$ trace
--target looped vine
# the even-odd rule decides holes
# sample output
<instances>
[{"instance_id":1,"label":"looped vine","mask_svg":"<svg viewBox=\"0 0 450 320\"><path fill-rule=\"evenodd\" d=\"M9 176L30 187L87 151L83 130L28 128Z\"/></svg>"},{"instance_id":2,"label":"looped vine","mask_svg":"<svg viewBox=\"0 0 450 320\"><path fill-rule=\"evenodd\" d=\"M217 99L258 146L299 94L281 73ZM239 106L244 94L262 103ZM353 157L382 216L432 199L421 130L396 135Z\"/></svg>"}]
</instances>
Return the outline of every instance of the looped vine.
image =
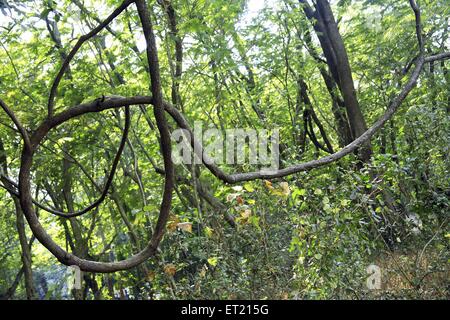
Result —
<instances>
[{"instance_id":1,"label":"looped vine","mask_svg":"<svg viewBox=\"0 0 450 320\"><path fill-rule=\"evenodd\" d=\"M235 183L243 181L281 177L312 169L329 164L355 151L370 140L373 135L391 118L416 84L424 65L431 62L450 58L450 53L441 53L426 57L424 51L419 9L415 1L410 1L416 20L416 30L420 53L414 62L415 66L402 90L390 103L385 113L369 128L353 141L338 151L319 159L291 166L278 171L274 174L255 172L228 174L223 171L210 159L194 136L187 121L178 109L163 100L156 42L150 15L145 0L126 0L106 19L90 32L80 38L64 61L52 85L48 101L48 116L32 134L28 132L4 101L0 100L0 105L14 123L21 135L24 145L22 152L18 184L11 184L18 190L11 190L19 198L21 207L35 237L63 264L79 266L81 270L93 272L113 272L132 268L140 264L155 254L165 232L165 226L168 220L174 186L174 170L171 158L172 154L170 133L165 115L166 111L174 119L178 126L191 132L191 146L211 173L226 183ZM160 145L164 163L164 188L157 222L150 240L146 247L138 253L124 260L116 262L99 262L83 259L66 251L56 244L40 223L33 205L37 205L49 212L58 216L68 218L82 215L99 206L106 198L123 151L130 127L130 106L151 104L160 136ZM105 110L125 107L125 125L121 141L115 157L106 183L100 198L84 209L76 212L65 213L39 204L31 196L31 169L34 155L40 144L51 130L75 117L90 113L97 113ZM151 96L118 97L106 98L92 102L78 105L55 114L54 107L58 86L71 61L83 44L105 28L131 4L136 6L147 46L146 50L151 82Z\"/></svg>"}]
</instances>

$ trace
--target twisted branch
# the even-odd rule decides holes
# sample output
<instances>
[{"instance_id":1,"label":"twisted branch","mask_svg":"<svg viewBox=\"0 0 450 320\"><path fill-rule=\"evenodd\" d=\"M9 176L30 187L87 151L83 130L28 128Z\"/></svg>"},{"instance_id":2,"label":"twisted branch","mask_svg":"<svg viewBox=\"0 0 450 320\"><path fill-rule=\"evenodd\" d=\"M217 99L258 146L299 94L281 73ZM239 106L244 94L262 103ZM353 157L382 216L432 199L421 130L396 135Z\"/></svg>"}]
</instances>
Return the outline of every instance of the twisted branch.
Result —
<instances>
[{"instance_id":1,"label":"twisted branch","mask_svg":"<svg viewBox=\"0 0 450 320\"><path fill-rule=\"evenodd\" d=\"M88 33L80 37L75 45L64 60L59 71L54 80L49 94L47 109L48 107L48 117L52 117L55 103L55 98L57 93L57 89L59 85L61 80L68 68L71 61L84 43L95 36L101 31L105 28L133 2L133 0L126 0L116 9L101 23L95 28Z\"/></svg>"},{"instance_id":2,"label":"twisted branch","mask_svg":"<svg viewBox=\"0 0 450 320\"><path fill-rule=\"evenodd\" d=\"M125 146L127 139L129 131L130 125L130 110L127 105L125 108L125 124L121 141L115 157L113 161L109 175L102 192L101 196L94 202L85 208L81 210L75 212L71 212L65 213L49 207L44 206L38 202L33 200L33 203L42 209L54 215L65 218L71 218L75 217L80 216L98 207L105 200L110 188L113 181L116 170Z\"/></svg>"},{"instance_id":3,"label":"twisted branch","mask_svg":"<svg viewBox=\"0 0 450 320\"><path fill-rule=\"evenodd\" d=\"M393 115L416 84L425 63L450 58L450 53L442 53L426 57L422 49L415 63L415 67L410 76L408 81L401 91L390 103L385 114L360 136L342 149L328 156L315 160L291 166L271 174L258 171L254 172L230 174L224 172L212 161L204 151L200 143L196 140L188 123L182 114L173 106L163 100L162 96L157 49L151 21L145 0L128 1L123 3L107 20L85 36L81 37L65 61L52 87L51 94L49 100L48 116L30 137L25 129L5 103L0 99L0 104L3 109L13 121L24 140L19 177L18 191L12 190L19 196L21 206L33 233L40 242L62 263L68 265L76 265L85 271L106 273L129 269L140 264L156 253L160 242L164 234L169 213L174 185L174 170L171 158L171 140L165 113L167 111L180 127L187 130L191 133L191 146L207 168L218 178L227 183L233 183L258 179L268 179L290 175L302 171L310 170L333 162L351 153L371 138ZM160 145L164 160L164 173L165 177L164 190L158 220L150 241L143 250L125 260L117 262L98 262L82 259L64 250L56 244L46 232L40 223L33 206L34 202L31 195L31 168L34 154L41 143L50 130L73 118L89 113L100 112L104 110L125 107L127 118L129 122L129 106L149 104L154 106L153 110L160 135ZM152 96L137 96L125 98L119 97L109 98L78 105L55 115L53 113L54 98L58 84L67 68L70 61L83 43L104 28L133 1L136 5L147 45L147 55L151 84ZM410 1L416 16L416 29L420 48L424 47L421 35L420 12L415 2ZM103 201L115 172L123 147L121 143L107 183L99 204ZM124 135L128 134L128 123Z\"/></svg>"}]
</instances>

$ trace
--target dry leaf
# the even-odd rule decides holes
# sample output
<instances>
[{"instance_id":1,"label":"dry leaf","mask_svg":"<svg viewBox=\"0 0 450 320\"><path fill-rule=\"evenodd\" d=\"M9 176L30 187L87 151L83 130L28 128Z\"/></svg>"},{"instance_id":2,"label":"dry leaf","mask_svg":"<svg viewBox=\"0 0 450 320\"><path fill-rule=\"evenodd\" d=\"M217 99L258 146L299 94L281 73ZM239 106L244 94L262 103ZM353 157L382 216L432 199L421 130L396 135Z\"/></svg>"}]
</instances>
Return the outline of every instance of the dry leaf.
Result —
<instances>
[{"instance_id":1,"label":"dry leaf","mask_svg":"<svg viewBox=\"0 0 450 320\"><path fill-rule=\"evenodd\" d=\"M192 223L188 222L182 222L184 223L179 223L178 222L177 227L180 229L186 232L192 233Z\"/></svg>"},{"instance_id":2,"label":"dry leaf","mask_svg":"<svg viewBox=\"0 0 450 320\"><path fill-rule=\"evenodd\" d=\"M247 219L249 218L251 214L251 210L249 209L245 209L245 210L241 212L241 216L243 219Z\"/></svg>"},{"instance_id":3,"label":"dry leaf","mask_svg":"<svg viewBox=\"0 0 450 320\"><path fill-rule=\"evenodd\" d=\"M237 193L231 193L227 195L226 201L229 202L233 201L238 195L239 197L239 194Z\"/></svg>"},{"instance_id":4,"label":"dry leaf","mask_svg":"<svg viewBox=\"0 0 450 320\"><path fill-rule=\"evenodd\" d=\"M180 222L180 221L177 215L171 214L169 218L169 222L167 224L167 228L169 232L172 232L176 230L177 226Z\"/></svg>"},{"instance_id":5,"label":"dry leaf","mask_svg":"<svg viewBox=\"0 0 450 320\"><path fill-rule=\"evenodd\" d=\"M273 189L272 182L268 181L269 180L264 180L265 185L268 189L272 190L270 189Z\"/></svg>"},{"instance_id":6,"label":"dry leaf","mask_svg":"<svg viewBox=\"0 0 450 320\"><path fill-rule=\"evenodd\" d=\"M156 273L153 271L149 271L147 274L147 278L146 276L147 281L151 282L152 281L155 279Z\"/></svg>"},{"instance_id":7,"label":"dry leaf","mask_svg":"<svg viewBox=\"0 0 450 320\"><path fill-rule=\"evenodd\" d=\"M288 183L286 182L282 182L281 181L280 186L282 190L282 194L286 196L288 196L289 195L291 191Z\"/></svg>"},{"instance_id":8,"label":"dry leaf","mask_svg":"<svg viewBox=\"0 0 450 320\"><path fill-rule=\"evenodd\" d=\"M176 266L173 264L168 264L164 266L164 271L167 275L172 276L174 276L176 272Z\"/></svg>"}]
</instances>

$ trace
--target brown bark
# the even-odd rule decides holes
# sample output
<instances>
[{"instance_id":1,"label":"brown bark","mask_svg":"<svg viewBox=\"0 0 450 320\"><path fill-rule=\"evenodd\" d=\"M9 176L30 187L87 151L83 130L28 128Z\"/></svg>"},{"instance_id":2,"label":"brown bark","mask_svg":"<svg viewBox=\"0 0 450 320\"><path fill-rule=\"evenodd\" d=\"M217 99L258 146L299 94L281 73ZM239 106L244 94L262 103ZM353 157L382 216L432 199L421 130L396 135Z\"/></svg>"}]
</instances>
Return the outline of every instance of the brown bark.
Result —
<instances>
[{"instance_id":1,"label":"brown bark","mask_svg":"<svg viewBox=\"0 0 450 320\"><path fill-rule=\"evenodd\" d=\"M306 1L300 0L304 6L303 8L306 15L314 24L314 29L319 39L331 73L339 88L343 98L349 123L353 138L358 138L368 129L357 98L352 74L346 49L330 6L327 0L318 0L315 6L315 12L307 5ZM366 142L358 151L359 158L364 162L369 161L372 153L370 142Z\"/></svg>"}]
</instances>

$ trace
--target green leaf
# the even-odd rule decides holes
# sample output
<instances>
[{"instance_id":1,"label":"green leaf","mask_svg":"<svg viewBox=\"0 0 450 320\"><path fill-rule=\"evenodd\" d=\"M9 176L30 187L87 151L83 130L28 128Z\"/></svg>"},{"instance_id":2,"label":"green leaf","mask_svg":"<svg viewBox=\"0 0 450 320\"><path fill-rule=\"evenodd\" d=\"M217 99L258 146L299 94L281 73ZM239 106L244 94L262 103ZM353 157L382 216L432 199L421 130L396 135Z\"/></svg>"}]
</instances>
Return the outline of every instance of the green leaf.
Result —
<instances>
[{"instance_id":1,"label":"green leaf","mask_svg":"<svg viewBox=\"0 0 450 320\"><path fill-rule=\"evenodd\" d=\"M212 258L208 258L207 261L211 266L215 267L217 265L218 261L218 257L210 257Z\"/></svg>"},{"instance_id":2,"label":"green leaf","mask_svg":"<svg viewBox=\"0 0 450 320\"><path fill-rule=\"evenodd\" d=\"M253 187L250 183L245 183L244 185L244 189L249 192L254 192L255 189Z\"/></svg>"}]
</instances>

